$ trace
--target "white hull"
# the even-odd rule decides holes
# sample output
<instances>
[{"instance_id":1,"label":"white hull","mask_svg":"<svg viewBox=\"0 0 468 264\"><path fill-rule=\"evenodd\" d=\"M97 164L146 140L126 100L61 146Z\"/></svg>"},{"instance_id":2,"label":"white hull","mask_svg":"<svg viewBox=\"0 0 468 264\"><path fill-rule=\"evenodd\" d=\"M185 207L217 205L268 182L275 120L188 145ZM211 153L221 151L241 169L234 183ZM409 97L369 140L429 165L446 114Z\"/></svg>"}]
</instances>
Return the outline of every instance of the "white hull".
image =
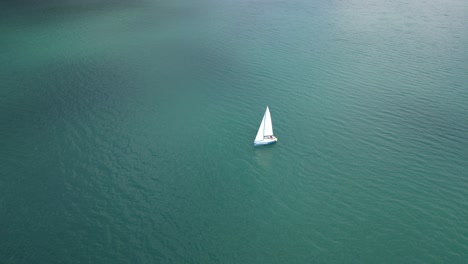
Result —
<instances>
[{"instance_id":1,"label":"white hull","mask_svg":"<svg viewBox=\"0 0 468 264\"><path fill-rule=\"evenodd\" d=\"M254 146L264 145L268 145L271 144L276 143L278 139L276 138L272 139L266 139L259 141L254 141Z\"/></svg>"}]
</instances>

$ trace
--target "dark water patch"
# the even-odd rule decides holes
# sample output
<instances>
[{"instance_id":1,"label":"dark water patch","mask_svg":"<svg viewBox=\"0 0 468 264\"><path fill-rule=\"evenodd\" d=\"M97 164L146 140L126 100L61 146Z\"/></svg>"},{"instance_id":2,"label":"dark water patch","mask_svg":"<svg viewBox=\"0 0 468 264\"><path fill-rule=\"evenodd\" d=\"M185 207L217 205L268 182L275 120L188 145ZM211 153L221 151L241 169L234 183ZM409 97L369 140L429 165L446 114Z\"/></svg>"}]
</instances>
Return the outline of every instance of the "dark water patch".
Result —
<instances>
[{"instance_id":1,"label":"dark water patch","mask_svg":"<svg viewBox=\"0 0 468 264\"><path fill-rule=\"evenodd\" d=\"M24 127L34 128L34 130L41 130L53 124L59 120L69 120L80 114L93 110L96 106L108 103L117 103L114 101L122 97L122 92L129 90L126 77L122 77L122 68L116 64L101 58L98 63L89 62L72 62L59 65L51 65L33 72L23 71L9 77L17 81L11 83L12 87L7 88L10 92L3 98L8 106L7 111L3 111L4 120L10 120L4 127L11 128L20 133L28 130ZM108 77L103 79L103 75Z\"/></svg>"}]
</instances>

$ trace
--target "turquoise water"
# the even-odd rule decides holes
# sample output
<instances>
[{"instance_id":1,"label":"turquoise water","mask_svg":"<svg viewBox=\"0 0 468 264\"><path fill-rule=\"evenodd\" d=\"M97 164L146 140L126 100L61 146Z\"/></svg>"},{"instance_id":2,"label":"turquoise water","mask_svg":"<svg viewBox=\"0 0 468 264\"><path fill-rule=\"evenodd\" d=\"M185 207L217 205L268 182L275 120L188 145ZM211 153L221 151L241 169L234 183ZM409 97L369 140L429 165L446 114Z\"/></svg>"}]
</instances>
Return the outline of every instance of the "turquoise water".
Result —
<instances>
[{"instance_id":1,"label":"turquoise water","mask_svg":"<svg viewBox=\"0 0 468 264\"><path fill-rule=\"evenodd\" d=\"M0 263L465 263L468 258L468 48L468 2L460 0L438 1L256 1L86 1L76 2L53 1L0 3L0 153L2 172L0 179ZM253 149L252 143L267 104L270 108L278 144Z\"/></svg>"}]
</instances>

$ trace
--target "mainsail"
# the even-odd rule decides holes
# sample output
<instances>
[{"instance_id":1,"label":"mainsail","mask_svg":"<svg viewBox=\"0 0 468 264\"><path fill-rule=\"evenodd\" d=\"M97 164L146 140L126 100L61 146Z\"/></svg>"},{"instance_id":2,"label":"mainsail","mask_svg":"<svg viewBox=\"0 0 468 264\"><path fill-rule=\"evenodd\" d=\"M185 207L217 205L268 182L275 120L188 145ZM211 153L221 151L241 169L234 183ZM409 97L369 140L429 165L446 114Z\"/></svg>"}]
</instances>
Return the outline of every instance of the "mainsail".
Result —
<instances>
[{"instance_id":1,"label":"mainsail","mask_svg":"<svg viewBox=\"0 0 468 264\"><path fill-rule=\"evenodd\" d=\"M270 112L268 106L267 106L266 110L259 128L254 142L263 141L265 136L272 136L273 134L273 130L271 117Z\"/></svg>"},{"instance_id":2,"label":"mainsail","mask_svg":"<svg viewBox=\"0 0 468 264\"><path fill-rule=\"evenodd\" d=\"M265 121L265 125L263 135L266 136L273 135L272 119L271 118L270 112L268 106L267 106L264 119Z\"/></svg>"}]
</instances>

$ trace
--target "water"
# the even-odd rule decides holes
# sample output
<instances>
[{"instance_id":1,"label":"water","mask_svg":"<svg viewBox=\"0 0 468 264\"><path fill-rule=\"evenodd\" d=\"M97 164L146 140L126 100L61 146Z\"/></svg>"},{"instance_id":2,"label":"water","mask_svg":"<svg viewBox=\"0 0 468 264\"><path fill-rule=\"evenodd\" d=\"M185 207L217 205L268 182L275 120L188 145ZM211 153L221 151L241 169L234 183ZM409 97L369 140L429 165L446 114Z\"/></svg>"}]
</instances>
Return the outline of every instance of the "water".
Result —
<instances>
[{"instance_id":1,"label":"water","mask_svg":"<svg viewBox=\"0 0 468 264\"><path fill-rule=\"evenodd\" d=\"M436 1L256 1L83 1L77 3L51 0L0 3L0 152L2 171L0 182L0 263L464 263L468 257L468 78L468 36L466 32L468 4L464 0ZM267 104L270 108L278 144L254 149L252 143Z\"/></svg>"}]
</instances>

